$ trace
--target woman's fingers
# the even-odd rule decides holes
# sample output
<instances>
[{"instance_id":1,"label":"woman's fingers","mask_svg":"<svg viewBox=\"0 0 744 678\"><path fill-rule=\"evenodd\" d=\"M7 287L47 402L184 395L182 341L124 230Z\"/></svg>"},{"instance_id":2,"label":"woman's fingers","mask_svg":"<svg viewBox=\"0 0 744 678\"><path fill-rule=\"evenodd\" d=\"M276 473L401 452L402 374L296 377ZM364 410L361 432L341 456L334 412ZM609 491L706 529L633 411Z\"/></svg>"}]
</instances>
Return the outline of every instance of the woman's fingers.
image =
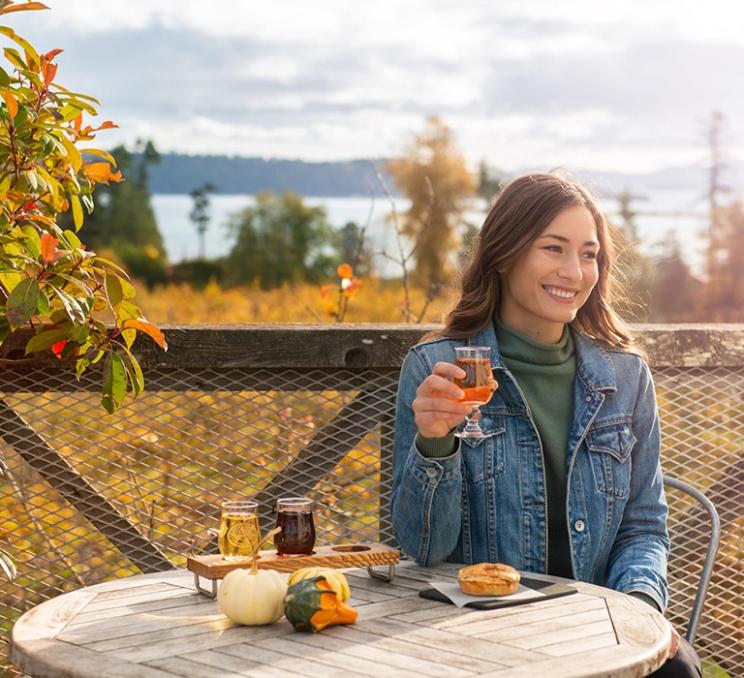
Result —
<instances>
[{"instance_id":1,"label":"woman's fingers","mask_svg":"<svg viewBox=\"0 0 744 678\"><path fill-rule=\"evenodd\" d=\"M449 398L435 397L417 397L412 404L414 411L418 414L429 413L433 415L439 415L443 416L450 415L462 418L470 412L472 407L455 400Z\"/></svg>"},{"instance_id":2,"label":"woman's fingers","mask_svg":"<svg viewBox=\"0 0 744 678\"><path fill-rule=\"evenodd\" d=\"M462 369L453 364L445 362L437 362L434 366L431 374L418 387L416 397L412 404L415 415L415 421L422 436L435 438L444 436L461 422L473 408L460 402L465 393L451 380L458 378L462 378L466 375Z\"/></svg>"},{"instance_id":3,"label":"woman's fingers","mask_svg":"<svg viewBox=\"0 0 744 678\"><path fill-rule=\"evenodd\" d=\"M430 397L438 393L440 397L449 397L458 400L464 396L463 391L458 386L448 379L440 375L432 374L427 377L420 385L417 390L417 397Z\"/></svg>"}]
</instances>

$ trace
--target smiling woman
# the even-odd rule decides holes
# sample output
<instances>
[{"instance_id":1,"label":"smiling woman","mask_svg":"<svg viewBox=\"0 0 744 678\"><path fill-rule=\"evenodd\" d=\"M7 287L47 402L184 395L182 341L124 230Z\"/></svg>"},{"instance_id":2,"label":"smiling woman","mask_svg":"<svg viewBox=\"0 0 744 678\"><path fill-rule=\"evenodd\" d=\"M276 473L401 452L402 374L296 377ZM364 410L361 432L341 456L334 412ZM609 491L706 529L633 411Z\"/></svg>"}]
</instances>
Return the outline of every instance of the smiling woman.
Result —
<instances>
[{"instance_id":1,"label":"smiling woman","mask_svg":"<svg viewBox=\"0 0 744 678\"><path fill-rule=\"evenodd\" d=\"M411 349L402 366L397 399L392 521L402 549L424 567L445 560L464 563L501 562L523 571L540 572L594 583L634 596L660 611L667 606L666 564L668 555L667 507L663 492L657 407L649 368L633 348L630 333L612 308L612 243L605 218L586 188L552 174L531 174L512 181L497 198L485 220L471 261L464 274L462 293L444 328ZM454 381L466 375L455 363L456 350L464 345L489 347L497 390L480 410L483 438L457 437L454 432L471 409ZM675 631L668 661L658 675L699 676L699 661L688 643L677 656L679 637Z\"/></svg>"}]
</instances>

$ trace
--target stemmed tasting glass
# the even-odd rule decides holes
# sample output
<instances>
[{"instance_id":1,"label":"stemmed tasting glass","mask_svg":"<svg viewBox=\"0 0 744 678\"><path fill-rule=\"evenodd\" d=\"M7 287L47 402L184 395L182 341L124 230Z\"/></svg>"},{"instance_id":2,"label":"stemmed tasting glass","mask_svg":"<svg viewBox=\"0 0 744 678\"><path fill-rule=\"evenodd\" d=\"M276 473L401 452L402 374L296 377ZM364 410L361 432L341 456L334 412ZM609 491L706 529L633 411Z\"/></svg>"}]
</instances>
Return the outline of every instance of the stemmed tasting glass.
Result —
<instances>
[{"instance_id":1,"label":"stemmed tasting glass","mask_svg":"<svg viewBox=\"0 0 744 678\"><path fill-rule=\"evenodd\" d=\"M454 379L454 383L462 389L465 394L461 401L473 408L466 418L466 426L454 434L459 437L474 440L484 439L485 435L479 425L479 407L489 401L496 386L496 382L493 377L490 361L490 346L461 346L455 348L456 356L455 364L465 372L466 376L461 379Z\"/></svg>"}]
</instances>

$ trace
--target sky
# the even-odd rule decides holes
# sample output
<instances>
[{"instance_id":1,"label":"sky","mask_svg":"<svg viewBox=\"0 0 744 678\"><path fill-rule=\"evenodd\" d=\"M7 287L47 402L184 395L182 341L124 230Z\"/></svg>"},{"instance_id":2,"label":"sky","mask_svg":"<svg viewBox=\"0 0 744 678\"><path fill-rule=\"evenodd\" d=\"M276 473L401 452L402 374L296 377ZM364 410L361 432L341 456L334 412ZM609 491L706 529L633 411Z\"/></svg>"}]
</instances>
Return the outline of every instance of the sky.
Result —
<instances>
[{"instance_id":1,"label":"sky","mask_svg":"<svg viewBox=\"0 0 744 678\"><path fill-rule=\"evenodd\" d=\"M101 102L100 118L117 121L121 129L100 136L101 145L130 144L137 138L152 138L159 150L318 160L396 156L433 113L452 128L459 146L473 167L482 159L499 168L552 167L643 173L676 166L702 165L706 162L705 127L713 109L723 112L726 120L723 139L728 158L744 159L744 4L739 0L628 0L616 3L569 0L381 0L359 3L348 0L45 0L51 10L8 15L2 19L43 52L60 46L58 81L73 90L96 96Z\"/></svg>"}]
</instances>

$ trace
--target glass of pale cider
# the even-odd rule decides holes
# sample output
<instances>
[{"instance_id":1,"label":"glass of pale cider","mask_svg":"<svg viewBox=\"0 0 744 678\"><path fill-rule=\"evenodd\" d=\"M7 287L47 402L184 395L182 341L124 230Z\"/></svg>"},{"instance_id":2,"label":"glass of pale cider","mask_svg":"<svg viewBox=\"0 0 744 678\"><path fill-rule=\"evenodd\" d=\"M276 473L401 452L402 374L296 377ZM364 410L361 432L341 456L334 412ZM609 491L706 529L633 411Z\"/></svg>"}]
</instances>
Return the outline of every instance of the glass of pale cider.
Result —
<instances>
[{"instance_id":1,"label":"glass of pale cider","mask_svg":"<svg viewBox=\"0 0 744 678\"><path fill-rule=\"evenodd\" d=\"M222 502L222 506L218 536L218 547L223 560L232 561L239 561L250 557L257 548L260 537L260 533L257 502L248 500Z\"/></svg>"}]
</instances>

